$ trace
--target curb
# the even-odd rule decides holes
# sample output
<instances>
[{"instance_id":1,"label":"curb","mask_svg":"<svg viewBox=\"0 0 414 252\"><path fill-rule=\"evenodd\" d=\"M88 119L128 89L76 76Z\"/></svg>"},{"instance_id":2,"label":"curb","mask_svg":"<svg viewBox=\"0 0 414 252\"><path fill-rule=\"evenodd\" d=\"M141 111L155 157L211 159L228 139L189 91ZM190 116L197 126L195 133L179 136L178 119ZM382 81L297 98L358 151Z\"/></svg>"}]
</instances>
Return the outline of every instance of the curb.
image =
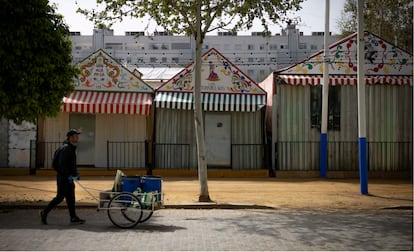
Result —
<instances>
[{"instance_id":1,"label":"curb","mask_svg":"<svg viewBox=\"0 0 414 252\"><path fill-rule=\"evenodd\" d=\"M163 205L160 209L265 209L274 210L278 208L260 205L231 204L225 203L223 204L217 203L206 203L184 204L173 204ZM38 203L28 204L1 203L0 204L0 210L9 209L41 209L45 208L47 204ZM98 211L97 205L98 204L80 203L76 204L76 208L96 208ZM56 207L58 208L63 208L63 209L67 208L65 204Z\"/></svg>"},{"instance_id":2,"label":"curb","mask_svg":"<svg viewBox=\"0 0 414 252\"><path fill-rule=\"evenodd\" d=\"M164 205L159 209L230 209L249 209L272 210L279 210L279 208L261 205L252 204L222 203L211 202L207 203L196 203L170 204ZM0 202L0 210L17 209L42 209L46 207L47 203L22 203L4 202ZM413 211L413 205L398 205L396 206L383 207L376 209L377 210L408 210ZM85 203L80 202L76 204L76 208L85 209L94 209L99 210L97 204ZM65 209L68 207L64 204L57 206L57 208Z\"/></svg>"},{"instance_id":3,"label":"curb","mask_svg":"<svg viewBox=\"0 0 414 252\"><path fill-rule=\"evenodd\" d=\"M384 207L380 209L387 210L413 210L413 206L412 205L410 206L400 205L402 206L394 206Z\"/></svg>"}]
</instances>

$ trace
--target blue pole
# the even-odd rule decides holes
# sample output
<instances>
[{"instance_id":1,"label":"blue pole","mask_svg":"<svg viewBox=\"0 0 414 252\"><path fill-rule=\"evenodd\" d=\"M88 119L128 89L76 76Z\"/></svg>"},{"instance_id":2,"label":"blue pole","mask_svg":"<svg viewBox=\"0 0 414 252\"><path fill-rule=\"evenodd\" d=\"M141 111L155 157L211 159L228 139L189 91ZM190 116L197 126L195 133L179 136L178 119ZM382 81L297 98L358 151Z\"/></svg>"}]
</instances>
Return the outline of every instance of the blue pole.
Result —
<instances>
[{"instance_id":1,"label":"blue pole","mask_svg":"<svg viewBox=\"0 0 414 252\"><path fill-rule=\"evenodd\" d=\"M327 133L321 133L320 144L320 177L324 178L326 177L327 165Z\"/></svg>"},{"instance_id":2,"label":"blue pole","mask_svg":"<svg viewBox=\"0 0 414 252\"><path fill-rule=\"evenodd\" d=\"M360 190L361 194L365 195L368 194L368 178L367 165L366 146L366 138L364 137L360 137L359 140L359 162L360 182Z\"/></svg>"}]
</instances>

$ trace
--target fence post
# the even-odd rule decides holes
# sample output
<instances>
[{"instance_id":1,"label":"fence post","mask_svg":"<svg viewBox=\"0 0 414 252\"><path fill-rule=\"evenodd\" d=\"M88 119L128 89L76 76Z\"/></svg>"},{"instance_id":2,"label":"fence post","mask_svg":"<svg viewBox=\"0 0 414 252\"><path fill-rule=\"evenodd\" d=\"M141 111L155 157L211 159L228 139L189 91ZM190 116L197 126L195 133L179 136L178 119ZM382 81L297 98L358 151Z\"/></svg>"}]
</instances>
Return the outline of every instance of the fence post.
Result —
<instances>
[{"instance_id":1,"label":"fence post","mask_svg":"<svg viewBox=\"0 0 414 252\"><path fill-rule=\"evenodd\" d=\"M278 165L279 155L278 150L279 152L278 147L278 142L276 142L274 143L275 147L275 161L274 174L276 178L276 172L279 168Z\"/></svg>"},{"instance_id":2,"label":"fence post","mask_svg":"<svg viewBox=\"0 0 414 252\"><path fill-rule=\"evenodd\" d=\"M152 175L152 166L153 165L149 164L149 143L146 139L145 141L145 164L147 172L147 175ZM152 156L154 156L154 153L152 153Z\"/></svg>"},{"instance_id":3,"label":"fence post","mask_svg":"<svg viewBox=\"0 0 414 252\"><path fill-rule=\"evenodd\" d=\"M30 140L30 158L29 171L29 175L36 175L36 159L37 141L35 140ZM34 147L34 150L33 149ZM33 153L34 152L34 155Z\"/></svg>"},{"instance_id":4,"label":"fence post","mask_svg":"<svg viewBox=\"0 0 414 252\"><path fill-rule=\"evenodd\" d=\"M107 170L109 170L109 141L107 141Z\"/></svg>"}]
</instances>

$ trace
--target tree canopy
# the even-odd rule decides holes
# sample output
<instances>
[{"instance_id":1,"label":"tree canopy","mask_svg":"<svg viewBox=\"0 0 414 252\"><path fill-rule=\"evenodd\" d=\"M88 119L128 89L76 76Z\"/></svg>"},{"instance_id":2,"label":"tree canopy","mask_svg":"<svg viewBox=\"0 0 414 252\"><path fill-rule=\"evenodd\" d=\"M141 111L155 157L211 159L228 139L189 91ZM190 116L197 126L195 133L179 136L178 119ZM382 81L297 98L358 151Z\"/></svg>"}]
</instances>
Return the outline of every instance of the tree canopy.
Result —
<instances>
[{"instance_id":1,"label":"tree canopy","mask_svg":"<svg viewBox=\"0 0 414 252\"><path fill-rule=\"evenodd\" d=\"M70 33L68 27L63 21L63 17L55 12L56 7L48 5L48 0L18 0L12 1L0 0L1 9L0 14L0 102L0 116L19 123L23 121L36 122L38 117L54 116L59 112L63 97L73 90L73 79L78 73L78 68L72 64Z\"/></svg>"},{"instance_id":2,"label":"tree canopy","mask_svg":"<svg viewBox=\"0 0 414 252\"><path fill-rule=\"evenodd\" d=\"M78 12L85 14L87 16L99 26L113 23L121 20L125 17L138 18L143 18L148 15L160 26L167 31L175 34L194 35L197 33L196 28L196 5L197 1L179 0L133 0L129 1L119 0L97 0L97 4L103 4L103 9L99 10L90 10L79 8ZM263 0L259 1L255 0L202 0L201 7L202 24L200 33L204 39L205 34L214 30L219 29L235 31L245 28L249 29L253 26L253 22L256 18L260 20L265 32L269 31L268 26L269 22L278 23L280 24L289 20L287 14L291 11L296 11L301 9L300 4L304 0Z\"/></svg>"},{"instance_id":3,"label":"tree canopy","mask_svg":"<svg viewBox=\"0 0 414 252\"><path fill-rule=\"evenodd\" d=\"M364 2L364 29L373 33L409 52L412 52L413 38L413 5L411 0L372 0ZM346 36L357 31L357 0L346 0L341 17L337 22L343 36Z\"/></svg>"}]
</instances>

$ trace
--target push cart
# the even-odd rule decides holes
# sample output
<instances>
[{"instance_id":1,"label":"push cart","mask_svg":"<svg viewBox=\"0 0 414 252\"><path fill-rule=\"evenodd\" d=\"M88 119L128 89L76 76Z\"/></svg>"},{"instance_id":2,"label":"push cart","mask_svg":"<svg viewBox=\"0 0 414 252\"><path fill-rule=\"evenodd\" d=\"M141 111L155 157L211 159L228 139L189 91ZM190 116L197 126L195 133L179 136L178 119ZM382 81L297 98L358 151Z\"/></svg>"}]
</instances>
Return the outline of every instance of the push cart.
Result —
<instances>
[{"instance_id":1,"label":"push cart","mask_svg":"<svg viewBox=\"0 0 414 252\"><path fill-rule=\"evenodd\" d=\"M142 192L139 187L133 192L124 191L118 192L113 192L112 190L102 191L99 192L99 198L96 197L88 190L91 189L84 186L76 180L77 184L81 187L92 197L98 202L97 211L106 210L109 219L114 225L120 228L134 228L138 223L142 223L150 219L155 211L163 207L163 193L156 191L150 191Z\"/></svg>"}]
</instances>

